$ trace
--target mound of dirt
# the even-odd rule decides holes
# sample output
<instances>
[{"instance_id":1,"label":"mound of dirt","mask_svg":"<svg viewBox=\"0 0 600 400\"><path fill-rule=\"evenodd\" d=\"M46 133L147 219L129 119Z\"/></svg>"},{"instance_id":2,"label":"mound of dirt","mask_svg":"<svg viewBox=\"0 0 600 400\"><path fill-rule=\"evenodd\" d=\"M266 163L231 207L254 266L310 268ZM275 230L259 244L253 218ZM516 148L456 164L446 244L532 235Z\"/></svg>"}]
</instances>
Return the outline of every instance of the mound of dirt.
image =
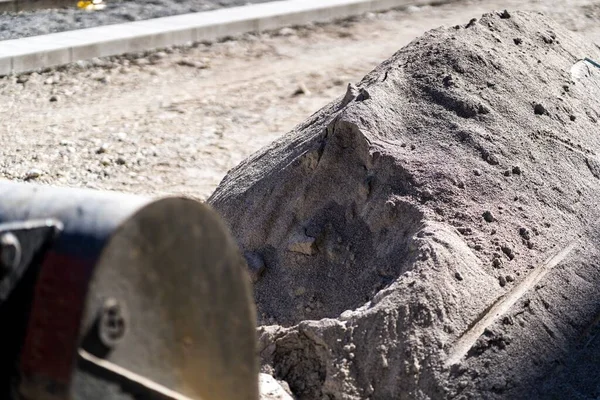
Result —
<instances>
[{"instance_id":1,"label":"mound of dirt","mask_svg":"<svg viewBox=\"0 0 600 400\"><path fill-rule=\"evenodd\" d=\"M298 399L507 398L596 398L600 393L600 324L598 227L600 188L600 101L600 69L584 58L600 60L600 50L539 14L506 11L488 14L463 26L437 29L412 42L333 102L270 147L259 152L230 172L209 201L225 216L244 251L254 277L259 316L263 370L286 382Z\"/></svg>"}]
</instances>

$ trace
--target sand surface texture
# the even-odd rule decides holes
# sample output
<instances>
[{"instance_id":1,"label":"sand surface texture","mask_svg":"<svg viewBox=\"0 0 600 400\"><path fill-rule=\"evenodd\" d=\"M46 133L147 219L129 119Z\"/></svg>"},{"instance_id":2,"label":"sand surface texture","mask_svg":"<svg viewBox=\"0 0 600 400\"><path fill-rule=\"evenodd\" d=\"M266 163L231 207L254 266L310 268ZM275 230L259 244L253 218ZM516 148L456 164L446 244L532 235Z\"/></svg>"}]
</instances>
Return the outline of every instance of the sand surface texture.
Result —
<instances>
[{"instance_id":1,"label":"sand surface texture","mask_svg":"<svg viewBox=\"0 0 600 400\"><path fill-rule=\"evenodd\" d=\"M285 381L298 399L505 398L598 398L600 369L598 231L600 179L600 140L598 136L600 69L582 59L600 59L599 48L539 13L493 12L459 25L432 30L396 53L343 95L297 126L294 130L234 168L209 199L229 223L244 250L255 277L264 370Z\"/></svg>"}]
</instances>

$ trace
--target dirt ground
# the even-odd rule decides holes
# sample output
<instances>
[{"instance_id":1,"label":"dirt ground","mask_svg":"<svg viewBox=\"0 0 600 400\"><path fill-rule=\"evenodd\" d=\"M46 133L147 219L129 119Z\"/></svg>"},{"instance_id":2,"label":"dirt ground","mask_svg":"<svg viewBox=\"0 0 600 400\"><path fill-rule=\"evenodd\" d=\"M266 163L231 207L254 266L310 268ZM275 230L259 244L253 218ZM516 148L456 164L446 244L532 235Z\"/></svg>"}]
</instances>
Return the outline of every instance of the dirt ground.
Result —
<instances>
[{"instance_id":1,"label":"dirt ground","mask_svg":"<svg viewBox=\"0 0 600 400\"><path fill-rule=\"evenodd\" d=\"M0 177L15 180L32 180L47 183L149 194L185 194L205 200L229 170L252 153L269 143L333 99L344 94L347 83L356 81L415 37L434 27L462 23L493 9L522 9L543 11L573 30L582 31L593 40L600 40L600 1L571 0L558 3L552 0L510 1L468 1L436 7L424 7L367 16L335 24L281 30L270 34L251 35L211 45L204 44L191 48L172 49L139 57L96 60L38 74L0 78L0 138Z\"/></svg>"}]
</instances>

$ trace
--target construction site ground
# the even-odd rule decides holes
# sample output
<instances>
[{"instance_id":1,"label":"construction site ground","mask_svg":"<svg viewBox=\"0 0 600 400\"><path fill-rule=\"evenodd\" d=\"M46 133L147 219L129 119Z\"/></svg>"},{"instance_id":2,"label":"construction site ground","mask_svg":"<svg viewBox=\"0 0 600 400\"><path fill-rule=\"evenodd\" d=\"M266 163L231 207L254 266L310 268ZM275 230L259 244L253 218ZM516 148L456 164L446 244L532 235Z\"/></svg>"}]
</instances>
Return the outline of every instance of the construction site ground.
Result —
<instances>
[{"instance_id":1,"label":"construction site ground","mask_svg":"<svg viewBox=\"0 0 600 400\"><path fill-rule=\"evenodd\" d=\"M349 82L356 82L370 70L423 32L441 25L463 24L487 12L500 9L541 11L592 41L600 40L600 1L573 0L557 2L552 0L465 1L434 7L409 8L325 25L283 29L277 32L254 34L217 43L165 50L150 54L91 61L41 73L0 78L0 138L0 178L157 195L166 194L183 194L206 199L229 170L253 152L266 145L336 97L343 95Z\"/></svg>"},{"instance_id":2,"label":"construction site ground","mask_svg":"<svg viewBox=\"0 0 600 400\"><path fill-rule=\"evenodd\" d=\"M201 12L222 8L241 6L249 4L265 2L270 0L196 0L190 1L168 0L139 1L125 0L112 0L102 3L106 7L100 12L91 12L74 7L75 1L71 7L48 9L39 9L32 11L13 13L0 13L0 40L15 39L25 37L107 25L117 24L183 14Z\"/></svg>"}]
</instances>

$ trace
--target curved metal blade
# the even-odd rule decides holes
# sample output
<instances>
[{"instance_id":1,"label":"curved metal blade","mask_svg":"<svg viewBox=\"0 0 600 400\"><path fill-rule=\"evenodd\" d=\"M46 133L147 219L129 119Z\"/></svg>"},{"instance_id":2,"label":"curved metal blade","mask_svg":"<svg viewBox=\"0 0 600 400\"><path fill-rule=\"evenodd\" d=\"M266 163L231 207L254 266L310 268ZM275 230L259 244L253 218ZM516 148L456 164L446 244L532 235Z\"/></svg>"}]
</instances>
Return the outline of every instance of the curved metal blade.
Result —
<instances>
[{"instance_id":1,"label":"curved metal blade","mask_svg":"<svg viewBox=\"0 0 600 400\"><path fill-rule=\"evenodd\" d=\"M255 316L249 279L240 253L219 216L206 205L188 199L165 199L148 205L124 223L111 238L92 277L82 329L82 349L95 357L194 400L229 399L254 400L258 398L258 365L255 349ZM107 299L115 299L123 310L121 338L112 346L98 334L98 312ZM94 400L86 386L83 370L75 380L75 399L79 400L77 393L85 393L85 400Z\"/></svg>"}]
</instances>

